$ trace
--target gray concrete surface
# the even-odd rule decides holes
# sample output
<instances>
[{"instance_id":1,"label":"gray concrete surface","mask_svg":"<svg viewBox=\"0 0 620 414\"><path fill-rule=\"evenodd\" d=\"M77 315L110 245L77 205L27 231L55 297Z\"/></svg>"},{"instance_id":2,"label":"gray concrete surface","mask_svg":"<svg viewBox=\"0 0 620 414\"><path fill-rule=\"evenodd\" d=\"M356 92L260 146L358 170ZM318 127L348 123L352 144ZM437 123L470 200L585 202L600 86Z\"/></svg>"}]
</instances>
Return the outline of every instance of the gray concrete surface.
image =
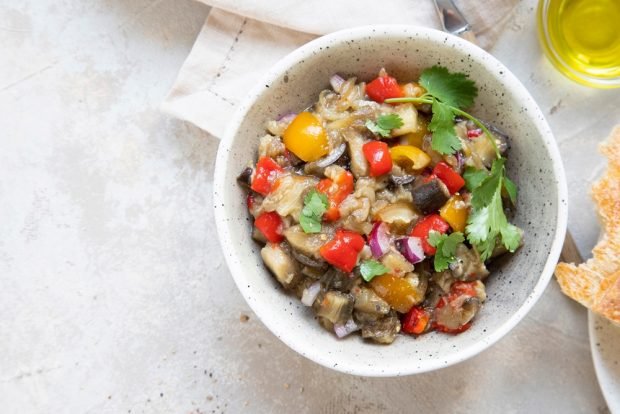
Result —
<instances>
[{"instance_id":1,"label":"gray concrete surface","mask_svg":"<svg viewBox=\"0 0 620 414\"><path fill-rule=\"evenodd\" d=\"M195 128L162 115L157 108L172 83L209 10L193 1L100 0L22 1L0 0L0 170L0 338L0 411L7 413L279 413L528 412L601 413L607 411L591 363L585 310L563 296L554 280L537 306L514 331L489 350L464 363L436 372L407 378L371 379L348 376L319 367L286 348L253 316L233 284L216 239L211 204L211 182L218 141ZM602 166L592 149L620 119L618 94L587 90L559 77L541 57L533 35L531 0L521 3L494 52L525 82L549 116L566 163L571 201L570 226L583 252L594 244L598 228L585 190Z\"/></svg>"}]
</instances>

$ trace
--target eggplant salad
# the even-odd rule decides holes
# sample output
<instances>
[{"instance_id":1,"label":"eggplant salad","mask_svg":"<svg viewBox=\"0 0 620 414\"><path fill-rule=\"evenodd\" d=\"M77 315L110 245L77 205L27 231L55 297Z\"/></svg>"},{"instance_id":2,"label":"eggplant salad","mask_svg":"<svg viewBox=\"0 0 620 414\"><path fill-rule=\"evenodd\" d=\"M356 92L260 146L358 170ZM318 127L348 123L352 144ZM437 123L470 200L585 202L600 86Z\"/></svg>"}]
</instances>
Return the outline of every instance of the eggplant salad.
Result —
<instances>
[{"instance_id":1,"label":"eggplant salad","mask_svg":"<svg viewBox=\"0 0 620 414\"><path fill-rule=\"evenodd\" d=\"M497 128L464 111L473 104L478 92L475 83L463 73L453 73L439 65L424 70L418 80L402 83L381 69L377 78L367 83L334 75L329 80L330 88L322 91L314 105L296 113L287 113L267 123L267 133L258 141L258 157L240 175L237 182L247 190L247 207L253 219L253 239L262 244L261 257L277 281L314 312L320 325L341 338L358 331L363 338L382 344L391 344L400 332L417 336L434 330L454 335L467 330L486 299L484 280L489 276L488 263L498 256L515 250L522 245L523 232L507 219L516 207L517 188L506 173L507 136Z\"/></svg>"}]
</instances>

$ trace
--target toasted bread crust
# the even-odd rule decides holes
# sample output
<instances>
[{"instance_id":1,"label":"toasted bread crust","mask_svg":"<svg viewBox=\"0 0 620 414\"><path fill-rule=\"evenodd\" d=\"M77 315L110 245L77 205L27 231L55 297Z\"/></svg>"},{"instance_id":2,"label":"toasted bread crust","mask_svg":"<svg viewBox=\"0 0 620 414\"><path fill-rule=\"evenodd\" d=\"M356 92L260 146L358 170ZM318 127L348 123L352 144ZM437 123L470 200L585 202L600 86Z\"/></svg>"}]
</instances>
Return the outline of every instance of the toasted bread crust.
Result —
<instances>
[{"instance_id":1,"label":"toasted bread crust","mask_svg":"<svg viewBox=\"0 0 620 414\"><path fill-rule=\"evenodd\" d=\"M620 127L616 127L606 142L601 145L600 150L608 159L608 168L603 177L592 186L592 196L596 205L603 229L603 236L593 250L593 257L585 263L578 266L573 264L559 263L556 268L555 273L563 292L583 305L615 322L620 324Z\"/></svg>"}]
</instances>

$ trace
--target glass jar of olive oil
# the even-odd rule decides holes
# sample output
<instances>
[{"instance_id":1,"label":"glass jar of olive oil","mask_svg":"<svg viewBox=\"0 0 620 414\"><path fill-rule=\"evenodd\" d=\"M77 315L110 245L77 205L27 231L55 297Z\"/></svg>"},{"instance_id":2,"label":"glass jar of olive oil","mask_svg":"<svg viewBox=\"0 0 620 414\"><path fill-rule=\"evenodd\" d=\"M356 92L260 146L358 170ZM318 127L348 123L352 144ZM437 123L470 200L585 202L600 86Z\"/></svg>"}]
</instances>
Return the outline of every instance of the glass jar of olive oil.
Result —
<instances>
[{"instance_id":1,"label":"glass jar of olive oil","mask_svg":"<svg viewBox=\"0 0 620 414\"><path fill-rule=\"evenodd\" d=\"M538 8L538 31L540 40L545 53L556 68L565 75L578 82L590 86L601 88L613 88L620 87L620 0L540 0Z\"/></svg>"}]
</instances>

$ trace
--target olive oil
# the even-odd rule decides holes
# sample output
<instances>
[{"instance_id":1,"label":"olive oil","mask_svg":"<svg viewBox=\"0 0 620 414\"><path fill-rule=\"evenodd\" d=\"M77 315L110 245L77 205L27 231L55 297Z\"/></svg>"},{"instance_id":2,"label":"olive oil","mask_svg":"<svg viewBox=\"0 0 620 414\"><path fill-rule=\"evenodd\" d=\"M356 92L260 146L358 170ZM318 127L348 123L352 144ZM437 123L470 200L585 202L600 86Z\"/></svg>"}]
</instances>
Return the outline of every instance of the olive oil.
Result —
<instances>
[{"instance_id":1,"label":"olive oil","mask_svg":"<svg viewBox=\"0 0 620 414\"><path fill-rule=\"evenodd\" d=\"M569 77L587 85L601 87L620 87L620 0L540 0L538 13L539 33L543 47L546 53L554 65L563 73Z\"/></svg>"}]
</instances>

